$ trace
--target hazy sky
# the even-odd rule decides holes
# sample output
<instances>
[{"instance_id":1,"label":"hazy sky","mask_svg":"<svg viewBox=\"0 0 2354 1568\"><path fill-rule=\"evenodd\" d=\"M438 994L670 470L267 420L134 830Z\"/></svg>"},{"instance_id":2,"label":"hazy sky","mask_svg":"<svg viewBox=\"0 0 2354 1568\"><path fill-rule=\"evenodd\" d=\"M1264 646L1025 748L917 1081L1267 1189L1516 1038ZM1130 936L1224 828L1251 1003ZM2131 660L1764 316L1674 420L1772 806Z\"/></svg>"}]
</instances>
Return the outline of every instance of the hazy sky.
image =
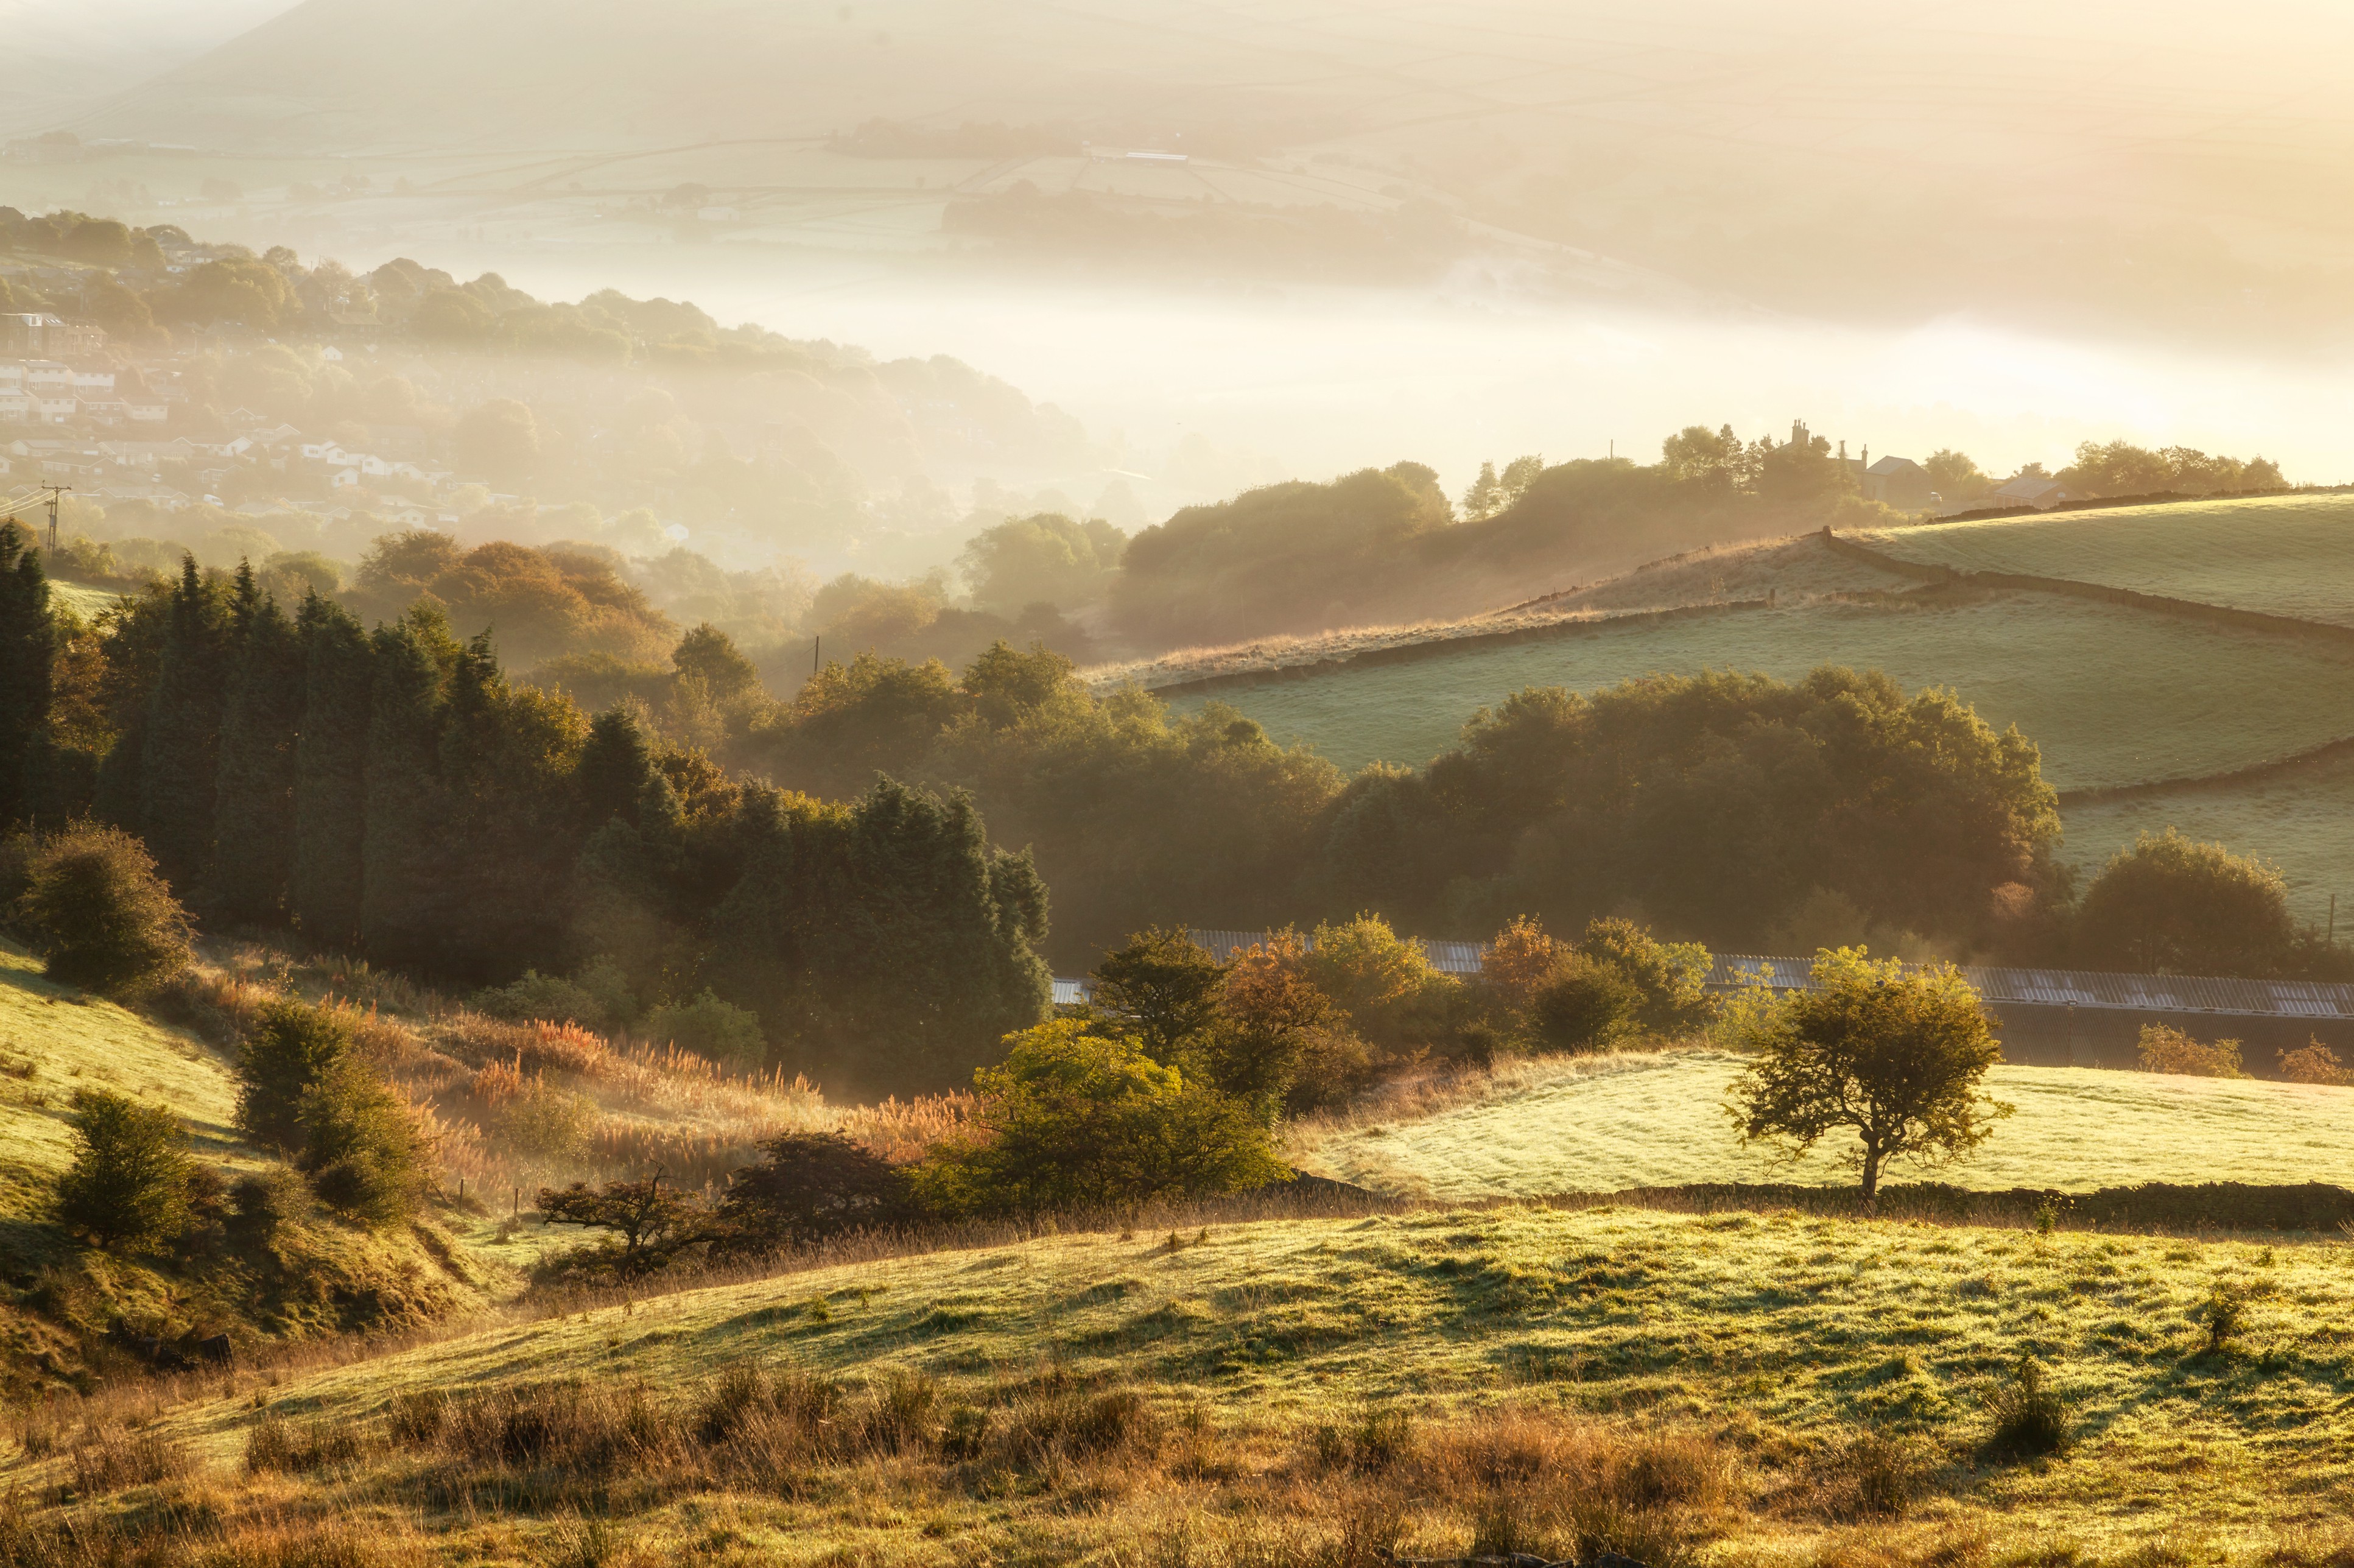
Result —
<instances>
[{"instance_id":1,"label":"hazy sky","mask_svg":"<svg viewBox=\"0 0 2354 1568\"><path fill-rule=\"evenodd\" d=\"M0 0L23 84L0 118L203 145L247 196L232 211L178 217L193 229L368 265L399 253L464 274L490 267L544 297L607 286L692 298L722 316L902 354L952 353L1129 440L1140 472L1190 433L1232 454L1228 477L1422 459L1458 487L1482 458L1654 452L1663 433L1691 419L1779 431L1794 418L1880 454L1961 446L1991 468L2063 461L2078 440L2120 437L2276 457L2298 478L2354 479L2342 452L2354 363L2354 3L2250 0L2227 7L2122 0L1265 0L1246 9L1193 0L818 0L557 6L578 26L541 27L556 0L326 0L162 90L113 97L288 8L278 0ZM951 201L987 202L1023 180L1164 217L1213 207L1245 215L1295 196L1378 220L1423 196L1470 216L1549 283L1522 288L1485 259L1384 289L1205 260L1200 277L1137 271L1127 260L959 272L907 259L938 238ZM814 141L871 115L918 123L1075 120L1089 138L1226 143L1157 187L1081 158L952 167L823 158ZM316 144L415 198L293 201L287 150ZM688 181L737 219L695 248L613 217ZM1687 291L1686 305L1560 285L1565 258L1590 253ZM464 18L472 37L537 29L546 47L447 51L438 16ZM90 201L80 174L51 200Z\"/></svg>"}]
</instances>

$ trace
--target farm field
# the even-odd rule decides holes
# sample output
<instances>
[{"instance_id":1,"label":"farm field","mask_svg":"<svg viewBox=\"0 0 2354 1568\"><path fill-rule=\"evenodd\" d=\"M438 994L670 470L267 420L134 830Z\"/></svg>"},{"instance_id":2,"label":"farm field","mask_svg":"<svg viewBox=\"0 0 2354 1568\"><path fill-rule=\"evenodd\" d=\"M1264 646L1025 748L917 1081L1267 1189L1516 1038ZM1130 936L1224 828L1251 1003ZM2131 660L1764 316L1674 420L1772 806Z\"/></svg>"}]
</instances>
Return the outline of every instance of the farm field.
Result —
<instances>
[{"instance_id":1,"label":"farm field","mask_svg":"<svg viewBox=\"0 0 2354 1568\"><path fill-rule=\"evenodd\" d=\"M2065 839L2058 858L2079 868L2081 886L2142 832L2161 832L2170 825L2194 839L2224 842L2236 852L2271 861L2283 874L2292 911L2301 919L2321 924L2327 916L2331 894L2338 895L2341 921L2354 920L2354 758L2330 757L2252 780L2185 787L2146 796L2080 802L2062 807Z\"/></svg>"},{"instance_id":2,"label":"farm field","mask_svg":"<svg viewBox=\"0 0 2354 1568\"><path fill-rule=\"evenodd\" d=\"M1339 1129L1302 1151L1310 1170L1383 1191L1449 1200L1727 1181L1826 1184L1852 1180L1837 1163L1845 1147L1829 1140L1796 1167L1768 1151L1739 1145L1723 1107L1740 1063L1731 1054L1697 1050L1542 1063L1489 1097L1418 1119ZM2016 1110L1970 1160L1929 1177L1971 1188L2052 1187L2080 1191L2146 1181L2354 1182L2354 1154L2343 1134L2354 1108L2354 1089L2181 1077L2109 1070L2005 1065L1992 1070L1988 1089ZM1910 1171L1891 1180L1922 1180Z\"/></svg>"},{"instance_id":3,"label":"farm field","mask_svg":"<svg viewBox=\"0 0 2354 1568\"><path fill-rule=\"evenodd\" d=\"M1855 540L1903 560L1961 569L2066 578L2216 605L2354 626L2354 494L2325 494L2194 502L2009 519L1941 524L1857 534Z\"/></svg>"},{"instance_id":4,"label":"farm field","mask_svg":"<svg viewBox=\"0 0 2354 1568\"><path fill-rule=\"evenodd\" d=\"M92 620L100 613L112 607L121 595L115 590L50 579L49 588L53 599L70 609L84 620Z\"/></svg>"},{"instance_id":5,"label":"farm field","mask_svg":"<svg viewBox=\"0 0 2354 1568\"><path fill-rule=\"evenodd\" d=\"M1949 684L1997 726L2015 724L2041 747L2045 777L2063 790L2200 776L2286 757L2354 730L2354 652L2116 607L2031 593L1996 593L1938 603L1829 603L1614 628L1217 693L1282 742L1305 741L1351 772L1375 759L1417 766L1449 746L1475 710L1532 684L1590 690L1653 673L1695 673L1708 667L1755 670L1790 680L1824 662L1882 669L1907 689ZM1190 712L1210 699L1187 695L1171 705Z\"/></svg>"},{"instance_id":6,"label":"farm field","mask_svg":"<svg viewBox=\"0 0 2354 1568\"><path fill-rule=\"evenodd\" d=\"M2216 1560L2283 1562L2340 1521L2354 1481L2347 1250L2327 1243L2207 1241L1769 1215L1510 1205L1190 1228L1177 1236L1075 1234L855 1264L595 1307L333 1367L214 1380L140 1421L154 1480L108 1481L97 1454L133 1436L100 1423L0 1448L0 1482L37 1530L63 1519L206 1519L209 1529L285 1531L292 1520L366 1537L366 1551L276 1551L267 1561L589 1561L701 1560L724 1563L1332 1563L1341 1539L1435 1556L1497 1539L1500 1510L1517 1510L1516 1543L1555 1556L1609 1543L1662 1562L2122 1562L2193 1532ZM1981 1459L1988 1393L2026 1352L2051 1366L2080 1441L2055 1459ZM2221 1281L2246 1289L2248 1319L2232 1348L2204 1351L2196 1316ZM1894 1502L1858 1495L1857 1454L1899 1478ZM59 1508L58 1483L95 1476Z\"/></svg>"}]
</instances>

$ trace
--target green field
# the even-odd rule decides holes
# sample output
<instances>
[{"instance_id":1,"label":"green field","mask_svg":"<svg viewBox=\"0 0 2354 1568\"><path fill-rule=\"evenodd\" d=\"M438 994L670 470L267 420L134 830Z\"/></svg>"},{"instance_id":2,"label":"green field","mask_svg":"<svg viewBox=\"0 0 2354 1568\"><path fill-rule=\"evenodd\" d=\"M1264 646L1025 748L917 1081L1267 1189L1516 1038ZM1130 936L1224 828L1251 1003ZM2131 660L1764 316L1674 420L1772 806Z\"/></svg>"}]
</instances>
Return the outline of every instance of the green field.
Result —
<instances>
[{"instance_id":1,"label":"green field","mask_svg":"<svg viewBox=\"0 0 2354 1568\"><path fill-rule=\"evenodd\" d=\"M1533 684L1590 690L1653 673L1693 673L1709 667L1755 670L1790 680L1824 662L1882 669L1908 689L1949 684L1998 727L2014 723L2041 747L2045 776L2062 789L2197 777L2287 756L2354 732L2354 652L2096 603L2030 593L1998 593L1945 605L1827 604L1623 627L1331 673L1218 694L1283 741L1307 741L1348 771L1374 760L1419 765L1449 746L1474 710ZM1206 699L1185 696L1172 705L1190 712Z\"/></svg>"},{"instance_id":2,"label":"green field","mask_svg":"<svg viewBox=\"0 0 2354 1568\"><path fill-rule=\"evenodd\" d=\"M1927 525L1855 535L1857 541L1904 560L1956 568L2073 579L2200 602L2354 626L2354 494L2327 494L2190 503Z\"/></svg>"},{"instance_id":3,"label":"green field","mask_svg":"<svg viewBox=\"0 0 2354 1568\"><path fill-rule=\"evenodd\" d=\"M1499 1510L1520 1508L1518 1541L1553 1555L1642 1545L1650 1563L2179 1563L2186 1531L2205 1561L2320 1564L2354 1480L2354 1321L2343 1247L1863 1223L1797 1215L1513 1207L1214 1226L1178 1236L1076 1234L875 1262L606 1305L315 1371L210 1381L186 1404L131 1411L154 1480L99 1479L62 1510L55 1489L135 1435L105 1415L0 1450L0 1483L38 1526L65 1516L163 1531L193 1518L207 1531L346 1531L361 1547L221 1555L215 1562L705 1562L735 1564L1181 1563L1270 1568L1366 1562L1365 1531L1403 1555L1452 1555L1497 1538ZM2079 1442L2056 1460L1978 1459L1988 1391L2031 1351L2052 1369ZM2219 1283L2243 1292L2247 1318L2223 1353L2203 1351L2198 1313ZM1893 1501L1857 1497L1856 1466L1912 1478ZM247 1468L260 1433L277 1433L275 1467ZM1372 1430L1387 1432L1378 1462L1354 1459Z\"/></svg>"},{"instance_id":4,"label":"green field","mask_svg":"<svg viewBox=\"0 0 2354 1568\"><path fill-rule=\"evenodd\" d=\"M2130 846L2137 833L2174 827L2194 839L2227 843L2235 851L2274 862L2285 879L2291 907L2301 920L2323 923L2337 895L2342 930L2354 922L2354 758L2337 756L2244 782L2179 788L2154 795L2069 805L2062 810L2066 838L2059 856L2088 882L2117 850Z\"/></svg>"},{"instance_id":5,"label":"green field","mask_svg":"<svg viewBox=\"0 0 2354 1568\"><path fill-rule=\"evenodd\" d=\"M1310 1161L1323 1173L1391 1192L1458 1199L1726 1181L1824 1183L1846 1180L1835 1160L1846 1149L1827 1142L1799 1165L1738 1143L1723 1107L1739 1060L1717 1052L1684 1052L1563 1061L1486 1097L1418 1120L1344 1130L1313 1146ZM2167 1076L2088 1068L1997 1067L1988 1081L1996 1097L2017 1107L1974 1156L1935 1178L1971 1188L2052 1187L2078 1191L2148 1181L2354 1182L2354 1151L2345 1134L2354 1117L2354 1089Z\"/></svg>"}]
</instances>

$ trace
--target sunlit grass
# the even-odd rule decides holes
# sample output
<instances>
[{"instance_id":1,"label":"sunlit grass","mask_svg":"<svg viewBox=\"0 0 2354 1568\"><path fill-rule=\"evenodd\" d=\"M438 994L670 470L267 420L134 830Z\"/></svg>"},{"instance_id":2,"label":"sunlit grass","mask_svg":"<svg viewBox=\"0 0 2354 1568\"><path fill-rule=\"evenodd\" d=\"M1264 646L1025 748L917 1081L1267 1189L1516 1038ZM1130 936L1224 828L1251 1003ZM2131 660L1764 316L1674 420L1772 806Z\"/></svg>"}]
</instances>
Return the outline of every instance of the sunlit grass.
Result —
<instances>
[{"instance_id":1,"label":"sunlit grass","mask_svg":"<svg viewBox=\"0 0 2354 1568\"><path fill-rule=\"evenodd\" d=\"M658 1553L707 1549L714 1520L759 1561L812 1562L854 1548L868 1562L949 1562L942 1540L1025 1560L1066 1561L1154 1539L1190 1517L1209 1556L1236 1520L1279 1523L1288 1510L1335 1529L1331 1498L1402 1510L1405 1547L1461 1552L1490 1492L1431 1486L1432 1457L1509 1418L1618 1445L1683 1432L1725 1461L1728 1498L1680 1525L1723 1561L1811 1552L1854 1520L1806 1500L1823 1465L1866 1430L1911 1446L1928 1479L1899 1537L1967 1529L1999 1555L2056 1547L2102 1558L2194 1528L2238 1552L2341 1516L2354 1438L2354 1249L2319 1244L2214 1242L1745 1214L1502 1206L1391 1217L1267 1223L1167 1234L1044 1236L1013 1245L875 1262L606 1308L235 1390L163 1412L149 1428L185 1458L160 1495L205 1488L216 1506L282 1517L386 1518L464 1556L546 1533L583 1507L610 1520L615 1542ZM424 1390L457 1398L576 1379L579 1395L690 1416L723 1372L745 1366L842 1382L847 1414L912 1375L937 1391L921 1431L933 1436L961 1405L1002 1433L1044 1389L1136 1390L1150 1437L1114 1457L1020 1472L950 1461L920 1436L896 1456L809 1461L731 1481L666 1458L577 1486L546 1467L488 1465L451 1495L447 1471L388 1435L394 1416ZM2031 1352L2052 1370L2077 1440L2062 1457L2009 1465L1980 1459L1988 1394ZM1392 1489L1317 1469L1319 1447L1380 1409L1400 1412L1412 1453ZM311 1474L239 1479L250 1432L270 1415L313 1433L352 1433L348 1458ZM2246 1300L2245 1324L2221 1352L2208 1351L2200 1314L2221 1285ZM51 1487L69 1461L11 1454L0 1486Z\"/></svg>"},{"instance_id":2,"label":"sunlit grass","mask_svg":"<svg viewBox=\"0 0 2354 1568\"><path fill-rule=\"evenodd\" d=\"M1740 1061L1727 1053L1694 1051L1543 1062L1497 1081L1494 1090L1423 1117L1303 1128L1296 1144L1313 1170L1383 1190L1451 1199L1731 1181L1824 1183L1853 1179L1838 1163L1847 1149L1834 1138L1795 1164L1764 1148L1743 1148L1723 1108ZM1988 1089L2016 1110L1967 1161L1936 1171L1933 1178L1982 1190L2030 1187L2081 1191L2147 1181L2354 1182L2353 1089L2262 1082L2210 1080L2098 1069L2004 1066L1990 1073Z\"/></svg>"}]
</instances>

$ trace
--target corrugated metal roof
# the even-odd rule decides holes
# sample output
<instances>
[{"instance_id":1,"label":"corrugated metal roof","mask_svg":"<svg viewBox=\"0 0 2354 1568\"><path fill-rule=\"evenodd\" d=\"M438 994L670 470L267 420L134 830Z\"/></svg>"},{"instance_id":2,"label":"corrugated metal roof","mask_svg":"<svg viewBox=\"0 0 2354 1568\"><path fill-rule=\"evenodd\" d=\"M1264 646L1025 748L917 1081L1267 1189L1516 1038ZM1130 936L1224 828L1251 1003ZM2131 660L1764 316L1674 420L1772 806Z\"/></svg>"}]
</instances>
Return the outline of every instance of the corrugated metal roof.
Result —
<instances>
[{"instance_id":1,"label":"corrugated metal roof","mask_svg":"<svg viewBox=\"0 0 2354 1568\"><path fill-rule=\"evenodd\" d=\"M2157 976L2085 971L1965 966L1961 971L1987 1001L2115 1011L2205 1013L2324 1019L2354 1019L2354 985L2215 977ZM1812 959L1722 954L1714 957L1709 985L1728 990L1761 976L1775 990L1808 989Z\"/></svg>"},{"instance_id":2,"label":"corrugated metal roof","mask_svg":"<svg viewBox=\"0 0 2354 1568\"><path fill-rule=\"evenodd\" d=\"M1076 1005L1091 999L1094 982L1089 978L1075 979L1055 978L1052 981L1054 1005L1062 1006Z\"/></svg>"}]
</instances>

